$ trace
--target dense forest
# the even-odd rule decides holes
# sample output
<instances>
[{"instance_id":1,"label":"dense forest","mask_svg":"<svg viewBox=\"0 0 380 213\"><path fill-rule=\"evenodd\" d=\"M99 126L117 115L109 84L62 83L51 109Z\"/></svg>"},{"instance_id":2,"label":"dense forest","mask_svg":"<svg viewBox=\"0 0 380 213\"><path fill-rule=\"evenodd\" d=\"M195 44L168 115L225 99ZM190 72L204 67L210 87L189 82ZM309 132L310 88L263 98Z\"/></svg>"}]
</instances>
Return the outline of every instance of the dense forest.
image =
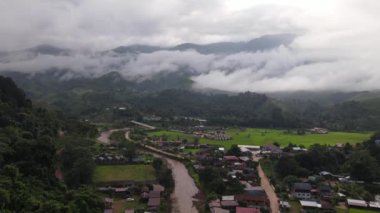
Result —
<instances>
[{"instance_id":1,"label":"dense forest","mask_svg":"<svg viewBox=\"0 0 380 213\"><path fill-rule=\"evenodd\" d=\"M73 121L69 121L60 113L33 106L32 102L26 98L25 93L15 85L11 78L0 77L0 206L1 212L97 212L101 212L103 208L103 203L99 196L90 188L85 185L91 181L90 177L93 170L94 164L91 158L87 153L92 142L84 137L96 134L96 130L89 125ZM58 171L62 172L65 182L58 181L54 174Z\"/></svg>"},{"instance_id":2,"label":"dense forest","mask_svg":"<svg viewBox=\"0 0 380 213\"><path fill-rule=\"evenodd\" d=\"M328 128L333 130L356 131L376 130L380 128L380 99L367 93L366 98L350 99L350 94L344 94L332 96L342 101L329 104L322 98L311 100L304 97L300 100L296 99L273 99L266 95L249 92L237 94L229 94L213 91L192 91L190 85L191 81L188 76L177 73L159 76L153 79L140 82L126 81L119 73L114 72L95 78L83 78L61 79L69 73L69 71L51 70L44 73L38 73L32 76L14 72L3 73L12 78L28 92L28 96L39 103L48 103L50 108L61 110L74 118L80 118L92 121L110 121L134 119L141 120L145 116L153 115L162 117L170 121L176 116L187 116L204 118L208 120L210 125L230 126L232 125L252 127L291 128L308 128L316 126ZM125 107L127 112L115 112L116 107Z\"/></svg>"}]
</instances>

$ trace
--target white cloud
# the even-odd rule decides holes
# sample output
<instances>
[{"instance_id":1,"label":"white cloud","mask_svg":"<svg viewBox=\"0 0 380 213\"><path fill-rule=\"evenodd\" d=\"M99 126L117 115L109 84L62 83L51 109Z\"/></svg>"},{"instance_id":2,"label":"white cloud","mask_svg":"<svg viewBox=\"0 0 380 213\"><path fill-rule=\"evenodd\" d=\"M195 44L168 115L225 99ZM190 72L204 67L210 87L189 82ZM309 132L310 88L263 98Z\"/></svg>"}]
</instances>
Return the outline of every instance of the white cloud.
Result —
<instances>
[{"instance_id":1,"label":"white cloud","mask_svg":"<svg viewBox=\"0 0 380 213\"><path fill-rule=\"evenodd\" d=\"M280 1L276 0L212 0L208 1L194 0L187 1L177 0L147 0L135 1L113 0L66 0L62 1L36 0L32 2L27 0L0 1L0 50L13 50L45 43L78 49L95 50L113 48L120 45L139 43L166 46L186 42L206 43L220 41L235 41L248 40L265 34L284 33L294 33L299 35L289 49L282 47L268 52L248 53L241 53L229 55L205 55L192 51L183 52L163 51L135 56L123 56L76 54L70 57L62 56L57 57L41 55L33 59L23 56L8 63L0 63L1 69L15 69L23 71L39 71L49 67L56 67L72 69L84 76L96 76L115 70L120 71L126 78L137 79L148 78L157 73L182 71L181 67L189 67L199 74L193 78L196 87L205 88L222 89L232 91L258 91L263 92L289 90L363 90L380 89L379 83L380 78L378 54L380 47L380 12L380 2L376 0L321 0L317 1L291 0Z\"/></svg>"}]
</instances>

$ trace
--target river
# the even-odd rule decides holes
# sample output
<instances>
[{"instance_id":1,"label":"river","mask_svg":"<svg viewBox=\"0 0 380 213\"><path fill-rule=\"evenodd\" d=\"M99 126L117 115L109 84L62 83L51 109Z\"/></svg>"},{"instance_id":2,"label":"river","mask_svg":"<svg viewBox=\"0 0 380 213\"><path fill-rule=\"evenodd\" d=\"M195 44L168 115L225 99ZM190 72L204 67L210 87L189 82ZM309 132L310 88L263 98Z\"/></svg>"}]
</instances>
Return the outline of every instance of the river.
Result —
<instances>
[{"instance_id":1,"label":"river","mask_svg":"<svg viewBox=\"0 0 380 213\"><path fill-rule=\"evenodd\" d=\"M193 205L194 197L199 191L194 181L190 175L189 175L188 171L183 163L177 160L171 159L165 156L157 154L158 153L153 153L154 155L159 157L165 160L172 171L173 177L175 183L175 187L173 192L171 196L172 200L172 213L198 213L197 209ZM112 132L122 130L129 130L127 129L113 129L101 133L101 136L97 139L101 142L105 144L109 144L109 137ZM125 134L128 135L128 133Z\"/></svg>"}]
</instances>

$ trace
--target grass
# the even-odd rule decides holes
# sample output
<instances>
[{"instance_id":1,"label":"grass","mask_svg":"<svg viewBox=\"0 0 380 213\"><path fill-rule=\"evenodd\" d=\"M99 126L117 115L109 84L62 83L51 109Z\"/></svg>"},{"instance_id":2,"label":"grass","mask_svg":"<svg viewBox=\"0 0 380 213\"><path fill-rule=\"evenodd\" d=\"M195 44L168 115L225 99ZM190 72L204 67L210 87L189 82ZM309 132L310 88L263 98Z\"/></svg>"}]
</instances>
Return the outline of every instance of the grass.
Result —
<instances>
[{"instance_id":1,"label":"grass","mask_svg":"<svg viewBox=\"0 0 380 213\"><path fill-rule=\"evenodd\" d=\"M135 198L135 201L127 201L124 199L118 198L114 199L113 208L113 212L120 213L124 213L125 209L144 209L147 207L146 203L143 203L138 201L139 197L137 196L133 198Z\"/></svg>"},{"instance_id":2,"label":"grass","mask_svg":"<svg viewBox=\"0 0 380 213\"><path fill-rule=\"evenodd\" d=\"M274 177L275 174L274 173L275 168L274 167L276 163L269 159L261 159L260 162L261 167L268 178L273 177Z\"/></svg>"},{"instance_id":3,"label":"grass","mask_svg":"<svg viewBox=\"0 0 380 213\"><path fill-rule=\"evenodd\" d=\"M379 211L370 210L364 209L360 209L350 208L349 211L349 213L378 213Z\"/></svg>"},{"instance_id":4,"label":"grass","mask_svg":"<svg viewBox=\"0 0 380 213\"><path fill-rule=\"evenodd\" d=\"M183 150L185 154L186 153L196 154L200 149L196 148L186 148Z\"/></svg>"},{"instance_id":5,"label":"grass","mask_svg":"<svg viewBox=\"0 0 380 213\"><path fill-rule=\"evenodd\" d=\"M338 132L331 132L327 134L312 134L298 135L284 132L286 130L268 129L248 128L244 130L236 129L230 129L226 131L226 134L232 137L232 140L228 141L218 141L206 139L200 139L200 142L210 144L222 146L228 149L232 144L245 145L261 145L270 144L276 142L282 146L286 146L290 143L301 145L308 147L314 144L318 143L324 145L334 145L340 143L347 143L354 144L362 142L370 137L372 133L360 133ZM156 131L151 133L150 131L149 136L166 136L170 140L186 139L190 141L194 141L194 137L190 134L185 134L180 132L172 131Z\"/></svg>"},{"instance_id":6,"label":"grass","mask_svg":"<svg viewBox=\"0 0 380 213\"><path fill-rule=\"evenodd\" d=\"M94 182L100 182L121 181L150 181L155 179L154 170L152 166L150 165L100 165L102 166L97 166L95 171L94 178Z\"/></svg>"},{"instance_id":7,"label":"grass","mask_svg":"<svg viewBox=\"0 0 380 213\"><path fill-rule=\"evenodd\" d=\"M289 203L291 206L290 213L297 213L301 212L301 208L302 209L300 202L299 204L299 201L293 200L291 201L289 201Z\"/></svg>"}]
</instances>

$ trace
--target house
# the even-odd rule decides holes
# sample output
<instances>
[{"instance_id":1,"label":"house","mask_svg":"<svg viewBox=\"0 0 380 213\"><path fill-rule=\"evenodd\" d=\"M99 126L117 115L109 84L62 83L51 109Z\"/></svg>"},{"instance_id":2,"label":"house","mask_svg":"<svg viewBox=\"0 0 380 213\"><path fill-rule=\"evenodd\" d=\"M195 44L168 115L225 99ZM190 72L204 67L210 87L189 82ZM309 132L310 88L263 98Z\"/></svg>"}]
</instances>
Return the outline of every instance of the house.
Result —
<instances>
[{"instance_id":1,"label":"house","mask_svg":"<svg viewBox=\"0 0 380 213\"><path fill-rule=\"evenodd\" d=\"M211 213L230 213L230 211L228 210L217 207L214 207L210 209Z\"/></svg>"},{"instance_id":2,"label":"house","mask_svg":"<svg viewBox=\"0 0 380 213\"><path fill-rule=\"evenodd\" d=\"M319 203L315 201L310 201L300 200L301 205L303 209L321 209L322 207L323 206Z\"/></svg>"},{"instance_id":3,"label":"house","mask_svg":"<svg viewBox=\"0 0 380 213\"><path fill-rule=\"evenodd\" d=\"M347 205L350 207L366 208L368 207L368 206L367 202L363 200L351 199L347 199Z\"/></svg>"},{"instance_id":4,"label":"house","mask_svg":"<svg viewBox=\"0 0 380 213\"><path fill-rule=\"evenodd\" d=\"M312 188L311 184L307 183L296 183L293 185L292 196L298 199L310 199L311 197L311 192Z\"/></svg>"},{"instance_id":5,"label":"house","mask_svg":"<svg viewBox=\"0 0 380 213\"><path fill-rule=\"evenodd\" d=\"M152 198L160 198L160 191L150 191L148 194L149 199Z\"/></svg>"},{"instance_id":6,"label":"house","mask_svg":"<svg viewBox=\"0 0 380 213\"><path fill-rule=\"evenodd\" d=\"M236 207L236 213L259 213L261 212L260 209L254 208L240 207Z\"/></svg>"},{"instance_id":7,"label":"house","mask_svg":"<svg viewBox=\"0 0 380 213\"><path fill-rule=\"evenodd\" d=\"M223 159L224 161L231 162L238 162L240 159L238 157L234 156L224 156Z\"/></svg>"},{"instance_id":8,"label":"house","mask_svg":"<svg viewBox=\"0 0 380 213\"><path fill-rule=\"evenodd\" d=\"M124 213L134 213L135 212L134 209L125 209Z\"/></svg>"},{"instance_id":9,"label":"house","mask_svg":"<svg viewBox=\"0 0 380 213\"><path fill-rule=\"evenodd\" d=\"M262 148L261 153L262 155L274 158L280 158L282 156L283 152L281 148L277 146L272 144L267 144L269 145L264 145Z\"/></svg>"},{"instance_id":10,"label":"house","mask_svg":"<svg viewBox=\"0 0 380 213\"><path fill-rule=\"evenodd\" d=\"M237 201L233 200L225 200L223 201L222 199L221 203L221 207L227 209L231 209L231 210L238 206L239 205Z\"/></svg>"},{"instance_id":11,"label":"house","mask_svg":"<svg viewBox=\"0 0 380 213\"><path fill-rule=\"evenodd\" d=\"M311 129L310 128L310 132L314 134L326 134L330 131L329 130L324 128L315 127Z\"/></svg>"},{"instance_id":12,"label":"house","mask_svg":"<svg viewBox=\"0 0 380 213\"><path fill-rule=\"evenodd\" d=\"M235 200L235 197L232 195L228 196L222 196L222 201L231 201Z\"/></svg>"},{"instance_id":13,"label":"house","mask_svg":"<svg viewBox=\"0 0 380 213\"><path fill-rule=\"evenodd\" d=\"M111 198L104 198L104 201L105 209L112 209L113 201L113 199Z\"/></svg>"},{"instance_id":14,"label":"house","mask_svg":"<svg viewBox=\"0 0 380 213\"><path fill-rule=\"evenodd\" d=\"M148 202L147 206L148 204L149 209L157 209L160 205L160 198L149 198Z\"/></svg>"},{"instance_id":15,"label":"house","mask_svg":"<svg viewBox=\"0 0 380 213\"><path fill-rule=\"evenodd\" d=\"M320 185L318 188L319 193L322 198L331 198L333 196L333 192L331 188L329 186L325 185Z\"/></svg>"},{"instance_id":16,"label":"house","mask_svg":"<svg viewBox=\"0 0 380 213\"><path fill-rule=\"evenodd\" d=\"M162 192L165 190L165 187L161 186L163 185L157 184L153 184L153 191L157 191Z\"/></svg>"},{"instance_id":17,"label":"house","mask_svg":"<svg viewBox=\"0 0 380 213\"><path fill-rule=\"evenodd\" d=\"M245 188L245 192L241 194L235 196L237 201L242 202L246 202L255 205L265 207L269 207L269 200L266 193L265 192L262 187L257 186L255 187L247 187Z\"/></svg>"},{"instance_id":18,"label":"house","mask_svg":"<svg viewBox=\"0 0 380 213\"><path fill-rule=\"evenodd\" d=\"M280 201L280 205L281 209L290 209L291 207L290 203L287 201Z\"/></svg>"},{"instance_id":19,"label":"house","mask_svg":"<svg viewBox=\"0 0 380 213\"><path fill-rule=\"evenodd\" d=\"M371 209L375 209L379 211L380 211L380 202L376 202L372 201L370 203L369 201L369 206Z\"/></svg>"},{"instance_id":20,"label":"house","mask_svg":"<svg viewBox=\"0 0 380 213\"><path fill-rule=\"evenodd\" d=\"M208 204L210 209L215 208L220 208L221 206L220 200L218 199L212 201Z\"/></svg>"}]
</instances>

